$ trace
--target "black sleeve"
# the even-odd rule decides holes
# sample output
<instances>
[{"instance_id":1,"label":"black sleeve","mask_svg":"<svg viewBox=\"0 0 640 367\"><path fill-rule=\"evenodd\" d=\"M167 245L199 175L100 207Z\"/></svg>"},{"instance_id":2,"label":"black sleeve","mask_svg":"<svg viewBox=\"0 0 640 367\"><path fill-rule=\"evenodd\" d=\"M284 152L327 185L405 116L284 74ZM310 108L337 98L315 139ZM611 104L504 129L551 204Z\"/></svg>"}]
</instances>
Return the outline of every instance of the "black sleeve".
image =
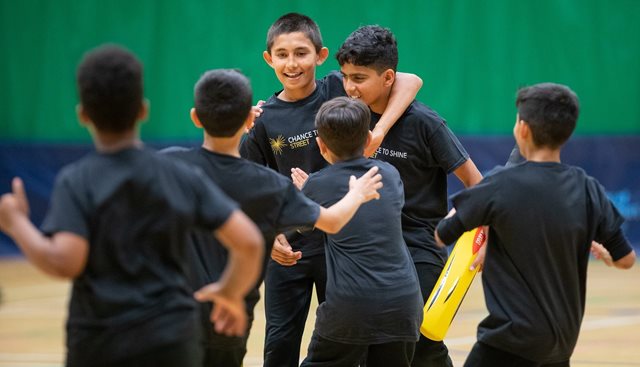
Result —
<instances>
[{"instance_id":1,"label":"black sleeve","mask_svg":"<svg viewBox=\"0 0 640 367\"><path fill-rule=\"evenodd\" d=\"M49 209L41 226L42 231L47 235L51 235L58 232L71 232L89 240L89 215L85 204L80 197L82 190L72 185L74 181L63 170L56 179L52 194Z\"/></svg>"},{"instance_id":2,"label":"black sleeve","mask_svg":"<svg viewBox=\"0 0 640 367\"><path fill-rule=\"evenodd\" d=\"M240 150L241 157L259 164L265 166L267 165L267 160L262 145L266 139L263 133L264 129L262 125L257 122L253 129L250 130L248 134L245 134L241 143Z\"/></svg>"},{"instance_id":3,"label":"black sleeve","mask_svg":"<svg viewBox=\"0 0 640 367\"><path fill-rule=\"evenodd\" d=\"M496 204L497 197L496 193L500 192L499 187L499 181L495 180L495 176L486 176L481 182L474 186L463 190L451 196L451 200L456 210L455 217L458 217L465 231L484 225L491 225L492 214L496 211L494 208Z\"/></svg>"},{"instance_id":4,"label":"black sleeve","mask_svg":"<svg viewBox=\"0 0 640 367\"><path fill-rule=\"evenodd\" d=\"M592 203L591 205L593 213L595 217L595 234L594 239L605 247L610 253L614 261L619 259L625 256L633 250L629 242L622 233L621 226L624 221L624 219L612 202L608 198L604 189L595 179L590 178L589 189Z\"/></svg>"},{"instance_id":5,"label":"black sleeve","mask_svg":"<svg viewBox=\"0 0 640 367\"><path fill-rule=\"evenodd\" d=\"M428 136L428 145L434 158L438 163L439 166L448 174L452 172L468 160L469 156L468 154L458 139L443 121L439 121L440 125Z\"/></svg>"},{"instance_id":6,"label":"black sleeve","mask_svg":"<svg viewBox=\"0 0 640 367\"><path fill-rule=\"evenodd\" d=\"M464 227L462 223L458 217L454 215L454 216L447 218L442 219L438 224L436 230L440 239L442 240L442 242L448 245L453 244L465 231Z\"/></svg>"},{"instance_id":7,"label":"black sleeve","mask_svg":"<svg viewBox=\"0 0 640 367\"><path fill-rule=\"evenodd\" d=\"M313 229L320 215L320 205L308 198L295 187L293 183L288 182L283 194L283 203L278 214L277 225L278 232L284 232L291 229Z\"/></svg>"}]
</instances>

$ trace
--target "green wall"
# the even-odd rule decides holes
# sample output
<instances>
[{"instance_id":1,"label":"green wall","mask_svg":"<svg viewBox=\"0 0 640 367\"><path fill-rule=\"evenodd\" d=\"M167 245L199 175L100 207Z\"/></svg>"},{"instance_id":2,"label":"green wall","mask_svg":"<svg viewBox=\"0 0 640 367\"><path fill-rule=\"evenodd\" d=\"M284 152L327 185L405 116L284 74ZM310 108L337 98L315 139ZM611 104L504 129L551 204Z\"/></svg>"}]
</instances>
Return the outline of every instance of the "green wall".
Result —
<instances>
[{"instance_id":1,"label":"green wall","mask_svg":"<svg viewBox=\"0 0 640 367\"><path fill-rule=\"evenodd\" d=\"M145 64L146 95L151 100L151 117L142 130L144 139L173 139L196 138L200 135L188 119L193 84L204 70L215 68L239 68L252 79L256 100L265 99L280 87L275 75L262 59L267 28L279 16L290 11L302 12L314 18L320 26L331 57L319 70L319 76L338 67L333 56L343 39L360 24L379 24L392 29L398 38L400 50L400 70L417 73L425 81L419 99L441 112L457 134L509 134L514 120L514 94L518 87L546 80L568 84L579 94L583 108L578 130L580 134L640 134L640 0L534 0L342 1L258 1L81 0L0 0L0 139L50 141L87 141L89 136L77 122L74 109L77 100L74 82L75 67L85 51L104 42L120 43L134 51Z\"/></svg>"}]
</instances>

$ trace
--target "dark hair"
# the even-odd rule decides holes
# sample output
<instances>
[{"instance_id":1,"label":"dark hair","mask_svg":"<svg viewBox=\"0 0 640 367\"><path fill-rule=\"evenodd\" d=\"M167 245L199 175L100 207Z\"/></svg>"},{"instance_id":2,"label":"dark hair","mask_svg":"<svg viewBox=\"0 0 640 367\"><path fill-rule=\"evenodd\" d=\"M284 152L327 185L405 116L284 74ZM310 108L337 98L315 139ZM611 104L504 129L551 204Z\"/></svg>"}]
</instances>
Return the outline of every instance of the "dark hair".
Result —
<instances>
[{"instance_id":1,"label":"dark hair","mask_svg":"<svg viewBox=\"0 0 640 367\"><path fill-rule=\"evenodd\" d=\"M552 83L542 83L520 89L517 93L516 105L520 119L525 121L531 128L534 145L558 148L568 140L575 128L579 113L579 103L577 95L570 89L563 85Z\"/></svg>"},{"instance_id":2,"label":"dark hair","mask_svg":"<svg viewBox=\"0 0 640 367\"><path fill-rule=\"evenodd\" d=\"M267 52L271 54L271 49L277 37L283 34L298 32L302 32L314 45L316 52L320 52L323 46L322 37L318 25L309 17L305 15L297 13L288 13L277 19L270 27L267 34Z\"/></svg>"},{"instance_id":3,"label":"dark hair","mask_svg":"<svg viewBox=\"0 0 640 367\"><path fill-rule=\"evenodd\" d=\"M316 115L315 124L318 134L330 150L340 159L347 159L363 155L368 134L371 116L369 109L364 103L356 99L352 99L347 97L337 97L324 103L320 108Z\"/></svg>"},{"instance_id":4,"label":"dark hair","mask_svg":"<svg viewBox=\"0 0 640 367\"><path fill-rule=\"evenodd\" d=\"M397 70L398 58L398 51L396 39L390 30L377 25L367 25L359 28L350 34L341 46L336 55L336 59L341 66L347 63L359 66L369 67L377 71L378 75L388 69Z\"/></svg>"},{"instance_id":5,"label":"dark hair","mask_svg":"<svg viewBox=\"0 0 640 367\"><path fill-rule=\"evenodd\" d=\"M117 45L104 45L92 50L85 54L77 70L77 84L80 101L84 110L98 131L111 132L124 132L134 127L143 104L143 93L142 66L139 60L129 51Z\"/></svg>"},{"instance_id":6,"label":"dark hair","mask_svg":"<svg viewBox=\"0 0 640 367\"><path fill-rule=\"evenodd\" d=\"M240 129L251 111L252 103L252 91L249 80L239 71L230 69L218 69L205 72L195 85L194 92L194 104L196 113L205 130L210 136L219 137L231 137Z\"/></svg>"}]
</instances>

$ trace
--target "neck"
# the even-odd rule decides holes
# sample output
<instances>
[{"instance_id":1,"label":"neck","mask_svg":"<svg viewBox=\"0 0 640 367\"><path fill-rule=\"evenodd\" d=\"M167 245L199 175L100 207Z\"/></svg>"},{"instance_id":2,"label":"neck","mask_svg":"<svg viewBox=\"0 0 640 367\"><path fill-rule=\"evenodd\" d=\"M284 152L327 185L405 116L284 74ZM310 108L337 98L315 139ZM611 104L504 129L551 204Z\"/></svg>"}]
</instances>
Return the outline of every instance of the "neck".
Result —
<instances>
[{"instance_id":1,"label":"neck","mask_svg":"<svg viewBox=\"0 0 640 367\"><path fill-rule=\"evenodd\" d=\"M282 92L278 94L277 98L283 101L288 102L295 102L303 99L309 96L314 92L316 88L316 83L313 79L313 83L308 86L301 89L295 90L288 89L284 88Z\"/></svg>"},{"instance_id":2,"label":"neck","mask_svg":"<svg viewBox=\"0 0 640 367\"><path fill-rule=\"evenodd\" d=\"M390 90L388 90L388 91L380 95L380 97L375 101L370 104L369 107L371 111L377 114L382 115L384 112L389 102Z\"/></svg>"},{"instance_id":3,"label":"neck","mask_svg":"<svg viewBox=\"0 0 640 367\"><path fill-rule=\"evenodd\" d=\"M139 138L136 128L128 131L120 133L102 132L94 131L93 136L94 143L97 151L105 153L110 153L134 147L139 148L143 146L142 142Z\"/></svg>"},{"instance_id":4,"label":"neck","mask_svg":"<svg viewBox=\"0 0 640 367\"><path fill-rule=\"evenodd\" d=\"M523 155L528 161L539 162L554 162L561 163L560 154L560 149L553 149L545 147L537 148L530 147L524 149Z\"/></svg>"},{"instance_id":5,"label":"neck","mask_svg":"<svg viewBox=\"0 0 640 367\"><path fill-rule=\"evenodd\" d=\"M240 139L243 134L237 134L232 137L212 137L205 133L204 136L204 140L202 146L205 149L217 153L231 156L235 157L240 158L239 147Z\"/></svg>"}]
</instances>

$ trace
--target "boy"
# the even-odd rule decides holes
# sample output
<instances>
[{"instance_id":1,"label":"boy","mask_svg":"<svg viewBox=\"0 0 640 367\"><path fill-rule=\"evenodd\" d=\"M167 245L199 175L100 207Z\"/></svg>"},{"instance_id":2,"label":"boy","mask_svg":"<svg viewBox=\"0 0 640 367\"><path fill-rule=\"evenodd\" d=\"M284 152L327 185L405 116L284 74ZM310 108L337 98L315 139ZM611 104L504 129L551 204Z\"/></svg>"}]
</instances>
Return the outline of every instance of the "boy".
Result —
<instances>
[{"instance_id":1,"label":"boy","mask_svg":"<svg viewBox=\"0 0 640 367\"><path fill-rule=\"evenodd\" d=\"M399 172L404 184L405 202L402 212L402 227L404 239L408 247L417 271L424 304L432 291L447 259L447 251L436 246L433 234L436 225L447 213L447 174L452 173L468 188L481 180L481 175L465 150L440 116L422 103L414 101L390 130L373 157L392 164ZM398 50L395 38L389 30L378 26L363 26L352 33L344 42L336 55L344 80L344 87L349 97L361 99L372 110L372 127L377 126L380 115L388 105L391 89L394 84L398 59ZM452 366L447 349L443 342L434 342L421 335L417 343L412 366Z\"/></svg>"},{"instance_id":2,"label":"boy","mask_svg":"<svg viewBox=\"0 0 640 367\"><path fill-rule=\"evenodd\" d=\"M267 35L267 49L262 55L273 70L284 88L262 105L263 112L241 147L241 153L243 157L276 170L289 178L292 168L299 167L308 172L314 172L328 165L319 153L315 139L316 133L314 125L315 114L324 101L345 95L340 75L334 72L319 80L315 80L315 68L326 60L329 50L322 46L322 39L317 24L308 17L300 14L292 13L281 16L270 28ZM266 291L265 302L267 325L265 345L265 367L297 367L299 363L299 349L315 283L318 302L324 301L324 286L326 279L323 240L319 230L302 234L295 232L291 237L278 236L272 254L273 261L269 262L265 282ZM390 102L374 134L379 141L386 131L413 100L422 83L417 76L398 73L398 84L393 90Z\"/></svg>"},{"instance_id":3,"label":"boy","mask_svg":"<svg viewBox=\"0 0 640 367\"><path fill-rule=\"evenodd\" d=\"M332 205L347 189L346 180L354 175L359 175L378 165L383 176L383 186L380 200L364 205L342 231L335 234L327 234L325 245L327 276L326 300L318 306L316 324L306 358L301 366L356 366L367 356L367 366L394 367L410 366L422 316L422 303L417 276L409 253L402 237L401 215L404 199L402 182L396 169L388 163L368 159L362 156L371 136L369 130L370 110L360 101L346 97L339 97L324 103L316 115L317 141L321 154L331 165L309 176L302 190L307 196L322 205Z\"/></svg>"},{"instance_id":4,"label":"boy","mask_svg":"<svg viewBox=\"0 0 640 367\"><path fill-rule=\"evenodd\" d=\"M268 168L240 158L239 146L245 127L253 123L252 92L248 79L238 71L221 69L206 72L195 85L195 106L191 111L191 118L196 126L204 129L204 142L200 148L169 153L201 168L223 191L240 204L241 208L260 228L269 252L275 237L278 233L292 229L316 227L329 233L334 233L342 228L362 203L378 196L375 189L382 185L375 168L353 183L350 189L339 202L327 209L306 198L287 178ZM219 278L220 272L227 260L227 252L210 237L201 232L192 234L190 263L194 272L191 284L196 289ZM247 336L239 339L220 335L214 331L207 316L210 312L210 306L205 303L202 322L205 332L205 366L241 366L246 350ZM258 300L261 278L247 297L246 302L249 320L253 320L253 309ZM348 185L349 179L340 182Z\"/></svg>"},{"instance_id":5,"label":"boy","mask_svg":"<svg viewBox=\"0 0 640 367\"><path fill-rule=\"evenodd\" d=\"M587 268L590 248L593 239L603 244L617 267L627 269L635 263L635 253L620 229L623 219L605 194L598 182L579 168L561 164L560 150L574 130L579 112L578 97L566 86L550 83L542 83L519 90L516 99L517 112L514 134L520 152L527 161L497 171L472 188L460 192L452 196L456 213L438 224L436 235L440 243L450 243L466 230L482 225L491 226L482 278L488 315L478 326L478 338L464 366L567 366L576 343L584 311Z\"/></svg>"},{"instance_id":6,"label":"boy","mask_svg":"<svg viewBox=\"0 0 640 367\"><path fill-rule=\"evenodd\" d=\"M216 187L200 172L144 148L138 138L137 123L147 118L147 104L143 101L142 66L132 53L117 46L104 46L87 53L76 71L80 101L78 108L79 120L90 129L97 151L63 169L56 180L49 211L43 223L43 234L28 220L28 202L20 179L13 179L13 194L5 194L0 201L0 228L14 239L29 260L48 274L73 279L67 326L67 366L199 366L201 354L194 299L187 284L185 264L186 238L189 229L197 227L211 229L229 251L231 259L220 282L210 285L196 293L198 300L212 299L217 302L212 317L219 332L231 335L242 335L246 329L243 298L258 278L264 245L256 226Z\"/></svg>"}]
</instances>

